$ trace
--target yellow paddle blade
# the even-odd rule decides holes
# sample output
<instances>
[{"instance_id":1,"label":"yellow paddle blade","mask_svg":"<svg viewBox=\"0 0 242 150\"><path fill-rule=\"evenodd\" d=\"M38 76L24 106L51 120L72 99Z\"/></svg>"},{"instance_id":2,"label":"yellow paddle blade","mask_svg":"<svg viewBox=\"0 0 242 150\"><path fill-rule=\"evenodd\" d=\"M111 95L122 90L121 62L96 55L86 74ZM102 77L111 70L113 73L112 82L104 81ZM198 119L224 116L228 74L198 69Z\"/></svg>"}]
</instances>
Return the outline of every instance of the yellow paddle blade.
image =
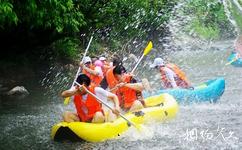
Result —
<instances>
[{"instance_id":1,"label":"yellow paddle blade","mask_svg":"<svg viewBox=\"0 0 242 150\"><path fill-rule=\"evenodd\" d=\"M70 101L70 97L66 97L64 100L64 105L68 105Z\"/></svg>"},{"instance_id":2,"label":"yellow paddle blade","mask_svg":"<svg viewBox=\"0 0 242 150\"><path fill-rule=\"evenodd\" d=\"M148 54L151 50L153 46L152 42L150 41L144 51L144 56Z\"/></svg>"}]
</instances>

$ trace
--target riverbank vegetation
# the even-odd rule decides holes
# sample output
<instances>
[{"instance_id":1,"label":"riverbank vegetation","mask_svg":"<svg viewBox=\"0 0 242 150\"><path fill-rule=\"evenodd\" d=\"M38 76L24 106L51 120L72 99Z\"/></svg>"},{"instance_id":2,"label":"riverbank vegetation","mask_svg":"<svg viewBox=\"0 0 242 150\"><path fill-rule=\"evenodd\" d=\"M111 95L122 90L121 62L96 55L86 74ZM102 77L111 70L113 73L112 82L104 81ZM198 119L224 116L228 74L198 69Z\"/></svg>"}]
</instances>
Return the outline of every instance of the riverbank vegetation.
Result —
<instances>
[{"instance_id":1,"label":"riverbank vegetation","mask_svg":"<svg viewBox=\"0 0 242 150\"><path fill-rule=\"evenodd\" d=\"M13 52L24 53L32 52L37 47L46 47L50 46L49 50L58 57L71 58L81 51L76 49L80 46L82 47L86 45L91 34L95 33L96 39L94 45L97 45L91 50L96 51L104 45L110 45L111 49L114 51L118 49L131 38L140 37L152 38L159 29L169 18L170 13L176 2L176 0L165 1L133 0L114 0L110 1L106 0L102 1L96 0L87 0L81 1L65 0L61 1L51 0L38 1L34 0L28 0L23 2L12 0L5 0L0 2L0 10L1 14L0 19L1 24L0 27L2 40L5 41L5 47Z\"/></svg>"},{"instance_id":2,"label":"riverbank vegetation","mask_svg":"<svg viewBox=\"0 0 242 150\"><path fill-rule=\"evenodd\" d=\"M229 6L230 6L230 10L233 18L235 20L236 24L240 30L241 33L242 29L242 13L238 8L232 1ZM242 1L240 0L238 0L238 1L241 6L242 9Z\"/></svg>"},{"instance_id":3,"label":"riverbank vegetation","mask_svg":"<svg viewBox=\"0 0 242 150\"><path fill-rule=\"evenodd\" d=\"M73 59L77 58L81 48L84 49L91 35L95 35L95 39L91 45L90 54L97 55L101 53L105 50L112 51L120 50L125 44L131 41L143 41L151 39L157 43L159 38L169 34L168 28L166 26L169 20L172 15L172 11L175 6L181 2L177 0L114 0L110 1L106 0L85 0L81 1L65 0L61 1L53 0L45 0L41 1L33 0L20 1L12 0L1 0L0 5L0 28L1 40L6 53L5 58L10 58L14 52L15 56L22 56L27 58L37 56L44 59L48 58ZM229 23L224 11L223 4L216 0L195 0L187 2L184 15L192 15L193 19L187 28L187 32L194 31L199 37L211 40L218 39L222 36L224 31L226 31L230 28Z\"/></svg>"},{"instance_id":4,"label":"riverbank vegetation","mask_svg":"<svg viewBox=\"0 0 242 150\"><path fill-rule=\"evenodd\" d=\"M188 1L186 6L185 8L184 15L188 15L192 18L190 23L187 28L188 32L192 30L193 30L195 34L201 38L208 40L215 40L220 39L226 35L231 36L228 34L224 32L232 31L231 29L231 25L225 13L224 6L222 2L217 0L191 0L193 1Z\"/></svg>"}]
</instances>

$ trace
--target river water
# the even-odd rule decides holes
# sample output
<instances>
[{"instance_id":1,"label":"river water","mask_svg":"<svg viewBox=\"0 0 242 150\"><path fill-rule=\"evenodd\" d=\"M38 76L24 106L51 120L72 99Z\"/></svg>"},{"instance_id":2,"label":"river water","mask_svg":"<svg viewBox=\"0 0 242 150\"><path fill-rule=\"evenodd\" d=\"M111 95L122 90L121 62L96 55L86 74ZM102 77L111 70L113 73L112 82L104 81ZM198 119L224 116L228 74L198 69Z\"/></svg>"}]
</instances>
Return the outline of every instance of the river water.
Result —
<instances>
[{"instance_id":1,"label":"river water","mask_svg":"<svg viewBox=\"0 0 242 150\"><path fill-rule=\"evenodd\" d=\"M187 74L194 85L204 81L218 77L224 77L226 81L226 88L224 93L220 100L215 104L205 103L186 105L180 105L180 109L176 118L168 122L162 123L152 123L146 126L150 134L138 133L132 128L122 136L116 139L100 143L76 142L58 142L52 141L50 137L51 127L60 121L62 112L69 109L73 109L73 105L64 106L63 101L59 96L60 91L69 86L65 85L69 80L61 71L53 72L48 72L55 77L55 82L48 81L47 88L33 88L30 96L22 100L4 99L0 99L0 150L9 149L78 149L197 149L242 149L242 121L241 117L242 113L242 69L231 66L225 66L226 60L233 45L232 41L223 41L216 43L204 50L186 50L168 53L167 57L181 67ZM47 78L41 80L38 84L44 84L43 80L47 81ZM151 75L156 73L149 71ZM156 78L152 83L158 80Z\"/></svg>"}]
</instances>

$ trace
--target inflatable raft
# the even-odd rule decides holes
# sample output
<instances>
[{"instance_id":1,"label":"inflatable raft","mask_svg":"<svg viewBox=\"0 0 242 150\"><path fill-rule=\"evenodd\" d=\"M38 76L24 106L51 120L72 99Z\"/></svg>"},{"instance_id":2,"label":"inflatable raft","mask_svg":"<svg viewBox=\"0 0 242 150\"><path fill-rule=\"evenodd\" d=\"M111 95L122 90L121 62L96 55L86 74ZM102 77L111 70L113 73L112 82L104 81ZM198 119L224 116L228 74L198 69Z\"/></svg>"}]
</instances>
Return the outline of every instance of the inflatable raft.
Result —
<instances>
[{"instance_id":1,"label":"inflatable raft","mask_svg":"<svg viewBox=\"0 0 242 150\"><path fill-rule=\"evenodd\" d=\"M163 93L168 93L172 95L179 103L185 103L204 102L217 102L217 101L222 95L225 89L225 82L224 78L218 78L216 79L207 81L207 82L202 83L197 86L194 87L194 89L175 89L161 90L154 92L156 93L152 95L157 95ZM145 97L149 96L149 94L145 93L144 92Z\"/></svg>"},{"instance_id":2,"label":"inflatable raft","mask_svg":"<svg viewBox=\"0 0 242 150\"><path fill-rule=\"evenodd\" d=\"M242 67L242 59L241 58L237 59L236 58L236 52L232 52L229 57L228 60L228 62L233 62L230 64L236 67Z\"/></svg>"},{"instance_id":3,"label":"inflatable raft","mask_svg":"<svg viewBox=\"0 0 242 150\"><path fill-rule=\"evenodd\" d=\"M91 142L99 142L114 138L118 136L127 130L129 126L123 118L119 118L113 122L99 123L74 122L70 123L65 122L61 122L53 126L51 133L51 138L55 140L63 140L67 139L72 140L83 140ZM175 99L171 95L167 94L159 94L161 95L152 96L145 99L145 102L148 107L147 107L135 112L124 114L128 119L136 124L142 124L151 121L162 121L170 119L175 117L177 113L178 109L178 105Z\"/></svg>"}]
</instances>

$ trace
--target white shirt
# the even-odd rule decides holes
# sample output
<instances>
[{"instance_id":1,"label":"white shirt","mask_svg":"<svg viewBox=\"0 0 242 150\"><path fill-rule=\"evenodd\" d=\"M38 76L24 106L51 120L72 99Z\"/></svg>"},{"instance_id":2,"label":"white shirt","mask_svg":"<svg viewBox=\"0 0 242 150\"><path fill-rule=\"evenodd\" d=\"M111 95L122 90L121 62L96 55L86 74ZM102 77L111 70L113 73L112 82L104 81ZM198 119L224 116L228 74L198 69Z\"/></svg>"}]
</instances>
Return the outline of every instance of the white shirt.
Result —
<instances>
[{"instance_id":1,"label":"white shirt","mask_svg":"<svg viewBox=\"0 0 242 150\"><path fill-rule=\"evenodd\" d=\"M113 101L108 100L108 96L111 95L113 95L113 93L107 91L100 87L95 87L94 91L96 96L101 99L104 103L106 103L112 107L113 109L114 107L115 106ZM83 100L85 101L87 98L87 94L86 94L82 96ZM110 109L108 108L104 105L101 106L103 107L105 111Z\"/></svg>"},{"instance_id":2,"label":"white shirt","mask_svg":"<svg viewBox=\"0 0 242 150\"><path fill-rule=\"evenodd\" d=\"M177 86L176 81L175 83L175 79L177 76L170 68L166 67L164 67L164 71L168 80L169 80L173 88L176 88Z\"/></svg>"},{"instance_id":3,"label":"white shirt","mask_svg":"<svg viewBox=\"0 0 242 150\"><path fill-rule=\"evenodd\" d=\"M108 100L108 96L113 95L114 95L114 94L108 91L107 91L100 87L95 87L94 91L96 96L101 99L101 100L109 105L113 108L115 107L113 106L115 106L113 101ZM82 95L82 99L83 101L87 100L87 98L88 94L84 94L86 95ZM105 111L106 110L111 110L108 108L104 105L102 105ZM70 89L68 90L75 90L75 86L74 86Z\"/></svg>"}]
</instances>

